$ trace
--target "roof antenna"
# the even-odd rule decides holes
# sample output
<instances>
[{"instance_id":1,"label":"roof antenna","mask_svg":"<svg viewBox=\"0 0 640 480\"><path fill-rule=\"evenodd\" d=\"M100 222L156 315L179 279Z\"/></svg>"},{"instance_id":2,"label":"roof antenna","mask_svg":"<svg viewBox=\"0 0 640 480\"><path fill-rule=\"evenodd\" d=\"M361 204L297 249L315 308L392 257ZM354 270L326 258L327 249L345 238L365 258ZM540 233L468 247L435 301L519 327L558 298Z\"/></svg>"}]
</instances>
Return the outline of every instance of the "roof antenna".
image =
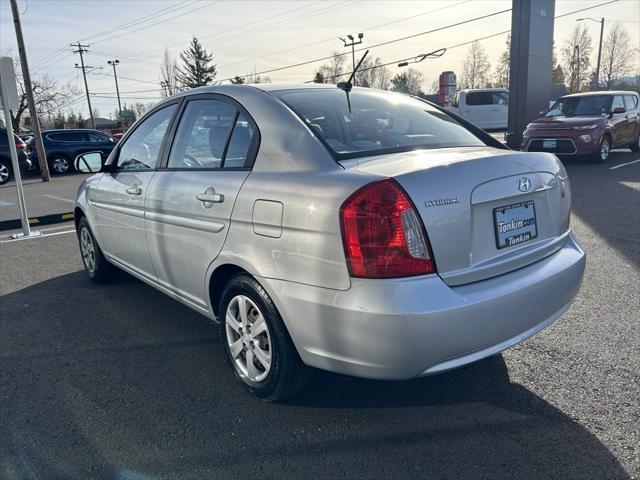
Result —
<instances>
[{"instance_id":1,"label":"roof antenna","mask_svg":"<svg viewBox=\"0 0 640 480\"><path fill-rule=\"evenodd\" d=\"M351 106L350 101L349 94L353 87L352 82L358 69L369 52L367 49L364 54L354 69L349 79L345 82L339 82L337 85L338 88L345 91L349 110L350 115L351 113Z\"/></svg>"}]
</instances>

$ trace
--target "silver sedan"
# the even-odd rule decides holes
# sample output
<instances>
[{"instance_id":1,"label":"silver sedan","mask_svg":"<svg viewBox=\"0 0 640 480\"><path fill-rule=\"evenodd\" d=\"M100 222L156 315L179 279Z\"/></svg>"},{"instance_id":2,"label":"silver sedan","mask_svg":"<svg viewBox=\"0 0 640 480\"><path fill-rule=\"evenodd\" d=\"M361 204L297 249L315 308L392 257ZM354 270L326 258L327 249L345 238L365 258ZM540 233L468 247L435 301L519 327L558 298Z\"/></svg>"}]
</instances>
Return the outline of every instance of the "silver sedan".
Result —
<instances>
[{"instance_id":1,"label":"silver sedan","mask_svg":"<svg viewBox=\"0 0 640 480\"><path fill-rule=\"evenodd\" d=\"M75 215L81 253L89 278L99 282L113 280L121 269L219 323L226 355L237 376L254 395L271 401L288 396L304 386L313 367L355 376L378 379L407 379L443 372L500 352L548 326L564 313L580 287L586 258L570 229L570 187L564 167L553 154L512 152L468 123L424 101L400 94L346 86L265 84L204 87L179 94L160 103L130 129L105 162L97 152L77 157L76 169L93 173L78 190Z\"/></svg>"}]
</instances>

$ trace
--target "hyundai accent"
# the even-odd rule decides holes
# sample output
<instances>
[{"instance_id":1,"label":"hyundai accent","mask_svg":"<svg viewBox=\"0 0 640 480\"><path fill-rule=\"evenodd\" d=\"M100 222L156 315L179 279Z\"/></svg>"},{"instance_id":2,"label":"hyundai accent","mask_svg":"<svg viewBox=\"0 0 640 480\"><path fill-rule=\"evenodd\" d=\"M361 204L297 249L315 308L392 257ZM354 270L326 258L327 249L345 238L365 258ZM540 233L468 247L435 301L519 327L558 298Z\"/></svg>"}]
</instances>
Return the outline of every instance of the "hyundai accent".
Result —
<instances>
[{"instance_id":1,"label":"hyundai accent","mask_svg":"<svg viewBox=\"0 0 640 480\"><path fill-rule=\"evenodd\" d=\"M364 378L398 380L437 374L495 354L542 330L564 314L580 287L586 257L570 229L570 185L563 165L551 153L511 151L466 121L424 101L400 94L345 85L215 85L191 90L163 100L131 128L103 163L99 153L82 154L75 160L77 170L97 173L81 183L74 210L81 254L88 276L97 283L112 280L121 269L219 323L226 355L238 379L257 397L276 401L304 387L312 367Z\"/></svg>"}]
</instances>

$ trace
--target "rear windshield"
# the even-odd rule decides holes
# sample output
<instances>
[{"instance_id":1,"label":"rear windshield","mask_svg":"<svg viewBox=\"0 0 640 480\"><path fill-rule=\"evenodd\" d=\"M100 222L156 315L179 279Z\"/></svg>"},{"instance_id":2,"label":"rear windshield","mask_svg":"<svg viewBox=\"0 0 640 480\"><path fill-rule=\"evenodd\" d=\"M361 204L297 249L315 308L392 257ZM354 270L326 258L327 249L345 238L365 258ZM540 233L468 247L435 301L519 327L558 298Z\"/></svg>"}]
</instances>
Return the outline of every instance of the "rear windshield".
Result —
<instances>
[{"instance_id":1,"label":"rear windshield","mask_svg":"<svg viewBox=\"0 0 640 480\"><path fill-rule=\"evenodd\" d=\"M596 116L608 113L611 99L611 95L591 95L587 96L560 98L544 116L551 117L563 116L567 117L578 116Z\"/></svg>"},{"instance_id":2,"label":"rear windshield","mask_svg":"<svg viewBox=\"0 0 640 480\"><path fill-rule=\"evenodd\" d=\"M301 117L330 150L338 160L364 156L420 149L475 146L485 146L482 141L448 115L426 103L401 94L360 89L354 89L349 95L337 88L278 91L273 93Z\"/></svg>"}]
</instances>

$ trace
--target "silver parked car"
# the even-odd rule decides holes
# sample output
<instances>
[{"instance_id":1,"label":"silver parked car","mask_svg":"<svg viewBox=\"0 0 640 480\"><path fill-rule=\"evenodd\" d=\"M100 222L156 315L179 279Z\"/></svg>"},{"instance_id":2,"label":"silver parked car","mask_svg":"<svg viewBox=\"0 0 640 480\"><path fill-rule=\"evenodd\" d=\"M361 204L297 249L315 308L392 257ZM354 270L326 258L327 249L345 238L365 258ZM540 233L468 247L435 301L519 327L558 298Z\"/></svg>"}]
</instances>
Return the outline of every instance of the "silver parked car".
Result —
<instances>
[{"instance_id":1,"label":"silver parked car","mask_svg":"<svg viewBox=\"0 0 640 480\"><path fill-rule=\"evenodd\" d=\"M224 85L195 89L164 100L134 125L101 166L99 153L84 154L76 159L77 170L94 173L79 188L75 211L81 254L90 279L109 281L120 268L219 323L227 356L238 378L257 396L274 401L299 390L308 378L311 367L373 379L408 379L443 372L500 352L548 326L564 313L580 287L586 257L570 230L570 188L565 169L552 153L512 152L463 120L421 100L400 94L346 86L265 84L256 86Z\"/></svg>"}]
</instances>

